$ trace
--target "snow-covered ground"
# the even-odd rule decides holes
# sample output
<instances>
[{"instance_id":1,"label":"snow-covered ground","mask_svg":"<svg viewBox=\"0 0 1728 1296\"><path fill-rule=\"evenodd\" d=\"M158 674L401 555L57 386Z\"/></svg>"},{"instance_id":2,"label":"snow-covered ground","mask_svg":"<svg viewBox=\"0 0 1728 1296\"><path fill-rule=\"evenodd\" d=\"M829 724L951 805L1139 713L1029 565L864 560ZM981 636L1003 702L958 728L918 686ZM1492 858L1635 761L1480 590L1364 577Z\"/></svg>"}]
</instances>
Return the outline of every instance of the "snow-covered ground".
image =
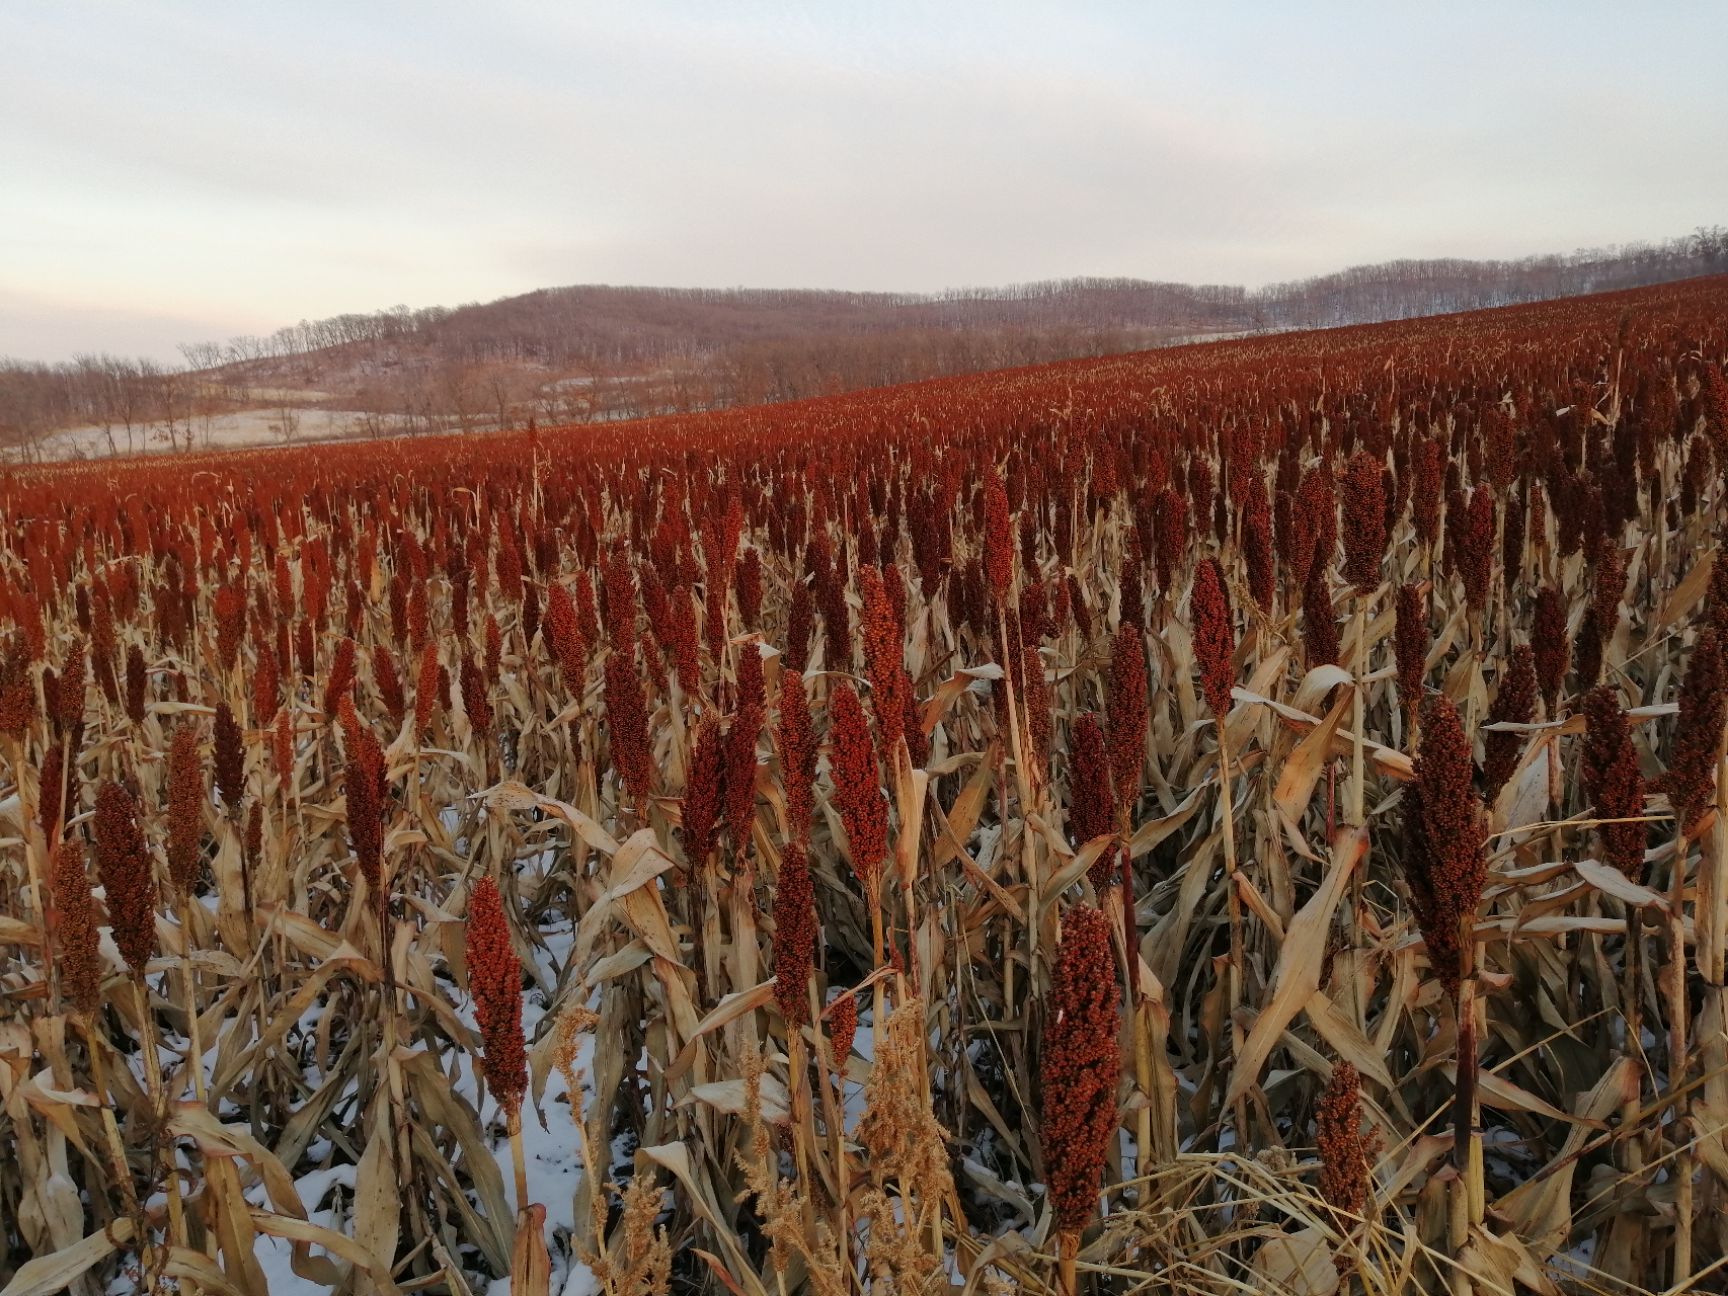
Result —
<instances>
[{"instance_id":1,"label":"snow-covered ground","mask_svg":"<svg viewBox=\"0 0 1728 1296\"><path fill-rule=\"evenodd\" d=\"M356 437L400 431L406 423L402 416L366 414L361 411L279 407L244 410L208 416L196 416L174 428L181 449L189 443L193 449L221 449ZM109 432L96 425L62 430L44 439L38 448L43 457L54 459L104 457L110 453ZM173 444L163 424L156 424L134 430L129 446L124 428L112 428L114 446L121 454L167 451Z\"/></svg>"}]
</instances>

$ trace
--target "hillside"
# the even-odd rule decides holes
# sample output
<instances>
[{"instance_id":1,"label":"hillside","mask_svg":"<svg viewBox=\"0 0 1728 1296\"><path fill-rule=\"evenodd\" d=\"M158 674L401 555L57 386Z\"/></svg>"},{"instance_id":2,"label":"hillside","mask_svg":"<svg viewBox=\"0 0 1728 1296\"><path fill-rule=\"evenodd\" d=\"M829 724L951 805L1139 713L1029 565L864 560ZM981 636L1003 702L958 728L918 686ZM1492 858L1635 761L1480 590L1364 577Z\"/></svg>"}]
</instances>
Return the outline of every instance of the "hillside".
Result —
<instances>
[{"instance_id":1,"label":"hillside","mask_svg":"<svg viewBox=\"0 0 1728 1296\"><path fill-rule=\"evenodd\" d=\"M1191 340L1428 316L1661 283L1728 268L1728 231L1715 228L1674 240L1511 261L1403 260L1259 288L1088 278L929 294L579 286L550 288L482 304L344 315L289 326L269 335L187 344L183 371L103 356L60 365L0 365L0 447L30 458L447 431L470 432L525 422L570 423L773 403L940 376L1139 350Z\"/></svg>"}]
</instances>

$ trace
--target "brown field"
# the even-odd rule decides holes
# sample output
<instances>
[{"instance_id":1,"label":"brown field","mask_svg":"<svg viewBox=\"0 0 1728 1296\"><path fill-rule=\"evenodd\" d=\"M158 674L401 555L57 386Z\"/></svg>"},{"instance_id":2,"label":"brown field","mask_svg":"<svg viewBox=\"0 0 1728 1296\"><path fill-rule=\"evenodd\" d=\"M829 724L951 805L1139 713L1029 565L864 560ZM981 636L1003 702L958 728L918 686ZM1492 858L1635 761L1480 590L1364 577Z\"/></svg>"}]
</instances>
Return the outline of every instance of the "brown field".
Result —
<instances>
[{"instance_id":1,"label":"brown field","mask_svg":"<svg viewBox=\"0 0 1728 1296\"><path fill-rule=\"evenodd\" d=\"M1728 689L1728 557L1718 558L1728 449L1728 277L1511 309L1067 362L759 408L602 426L13 468L0 475L0 1296L57 1292L874 1293L1680 1292L1728 1289L1728 817L1717 812Z\"/></svg>"}]
</instances>

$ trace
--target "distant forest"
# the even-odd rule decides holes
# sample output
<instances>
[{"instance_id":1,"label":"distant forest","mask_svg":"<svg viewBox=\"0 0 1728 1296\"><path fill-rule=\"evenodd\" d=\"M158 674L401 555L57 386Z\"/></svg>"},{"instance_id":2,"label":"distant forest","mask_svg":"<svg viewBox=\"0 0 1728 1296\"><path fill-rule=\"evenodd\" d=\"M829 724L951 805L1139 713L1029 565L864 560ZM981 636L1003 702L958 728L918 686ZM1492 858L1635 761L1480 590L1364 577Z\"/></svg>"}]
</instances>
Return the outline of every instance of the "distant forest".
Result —
<instances>
[{"instance_id":1,"label":"distant forest","mask_svg":"<svg viewBox=\"0 0 1728 1296\"><path fill-rule=\"evenodd\" d=\"M348 314L290 325L271 334L184 345L184 367L87 354L61 364L0 361L0 445L27 452L59 428L102 427L110 450L191 445L194 420L213 410L282 406L282 428L295 427L294 409L321 408L360 412L370 433L482 429L526 420L577 422L792 399L959 372L1130 350L1224 335L1374 322L1613 290L1728 271L1728 229L1716 225L1676 239L1501 261L1399 260L1259 288L1086 278L920 294L798 290L640 288L587 285L546 289L482 304Z\"/></svg>"}]
</instances>

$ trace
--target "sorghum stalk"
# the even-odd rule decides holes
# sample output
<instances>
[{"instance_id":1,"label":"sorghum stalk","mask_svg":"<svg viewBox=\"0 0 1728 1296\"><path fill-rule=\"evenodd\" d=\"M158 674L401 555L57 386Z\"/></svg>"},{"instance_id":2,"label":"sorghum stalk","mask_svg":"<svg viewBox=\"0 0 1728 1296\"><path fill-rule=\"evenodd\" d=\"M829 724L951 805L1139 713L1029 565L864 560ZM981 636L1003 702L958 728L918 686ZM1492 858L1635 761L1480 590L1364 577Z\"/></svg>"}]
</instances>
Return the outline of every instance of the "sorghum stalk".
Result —
<instances>
[{"instance_id":1,"label":"sorghum stalk","mask_svg":"<svg viewBox=\"0 0 1728 1296\"><path fill-rule=\"evenodd\" d=\"M1474 925L1487 875L1480 806L1474 788L1471 749L1454 703L1442 693L1425 702L1421 741L1416 760L1416 781L1404 790L1412 800L1406 811L1405 866L1412 902L1435 971L1453 1000L1457 1027L1457 1082L1454 1097L1454 1164L1460 1178L1452 1203L1451 1239L1455 1252L1466 1244L1470 1227L1481 1222L1485 1206L1481 1141L1478 1134L1477 1047L1479 1013L1476 990Z\"/></svg>"}]
</instances>

